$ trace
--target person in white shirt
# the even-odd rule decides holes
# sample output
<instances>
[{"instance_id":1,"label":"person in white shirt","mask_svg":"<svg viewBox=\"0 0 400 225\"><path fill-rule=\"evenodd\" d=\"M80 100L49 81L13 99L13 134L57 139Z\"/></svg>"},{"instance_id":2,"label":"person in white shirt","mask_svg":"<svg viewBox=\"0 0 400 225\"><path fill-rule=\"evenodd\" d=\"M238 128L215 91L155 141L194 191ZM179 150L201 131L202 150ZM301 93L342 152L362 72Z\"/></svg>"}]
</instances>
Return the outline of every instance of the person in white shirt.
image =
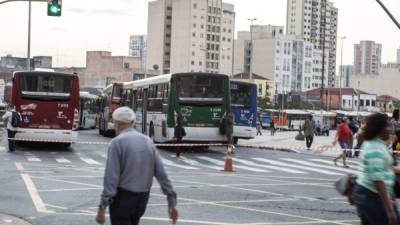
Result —
<instances>
[{"instance_id":1,"label":"person in white shirt","mask_svg":"<svg viewBox=\"0 0 400 225\"><path fill-rule=\"evenodd\" d=\"M7 129L9 148L9 152L14 152L16 149L15 144L15 140L12 139L16 137L15 136L18 130L18 126L16 127L15 128L12 124L12 119L13 113L18 113L19 119L19 124L22 119L20 113L16 111L15 106L11 105L10 104L10 109L12 110L7 111L2 117L3 121L6 121L7 119Z\"/></svg>"}]
</instances>

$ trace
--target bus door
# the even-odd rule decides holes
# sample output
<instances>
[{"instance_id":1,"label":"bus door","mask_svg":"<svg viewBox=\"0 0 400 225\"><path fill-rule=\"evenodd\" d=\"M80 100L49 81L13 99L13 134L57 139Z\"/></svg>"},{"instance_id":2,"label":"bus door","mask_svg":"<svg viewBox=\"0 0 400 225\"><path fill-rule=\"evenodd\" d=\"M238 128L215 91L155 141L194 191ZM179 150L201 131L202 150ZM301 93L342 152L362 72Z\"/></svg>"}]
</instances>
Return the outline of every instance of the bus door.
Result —
<instances>
[{"instance_id":1,"label":"bus door","mask_svg":"<svg viewBox=\"0 0 400 225\"><path fill-rule=\"evenodd\" d=\"M143 134L147 134L147 112L148 96L148 88L144 88L143 90L143 94L142 109L142 132Z\"/></svg>"}]
</instances>

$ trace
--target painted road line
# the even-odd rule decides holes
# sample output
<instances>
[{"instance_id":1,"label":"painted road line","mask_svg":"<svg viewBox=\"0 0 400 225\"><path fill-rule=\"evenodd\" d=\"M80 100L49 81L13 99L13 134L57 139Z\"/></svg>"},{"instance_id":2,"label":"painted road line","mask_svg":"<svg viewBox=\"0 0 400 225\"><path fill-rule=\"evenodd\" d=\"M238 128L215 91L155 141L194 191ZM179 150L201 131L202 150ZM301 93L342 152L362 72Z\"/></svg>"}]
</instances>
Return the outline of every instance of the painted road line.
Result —
<instances>
[{"instance_id":1,"label":"painted road line","mask_svg":"<svg viewBox=\"0 0 400 225\"><path fill-rule=\"evenodd\" d=\"M330 165L334 165L333 160L329 160L317 159L310 159L311 161L318 162ZM347 159L346 161L349 165L350 163L354 164L353 167L358 168L359 164L358 162L349 162ZM338 161L338 163L342 162L343 161Z\"/></svg>"},{"instance_id":2,"label":"painted road line","mask_svg":"<svg viewBox=\"0 0 400 225\"><path fill-rule=\"evenodd\" d=\"M315 172L328 175L344 175L341 173L333 172L325 170L314 168L309 167L300 165L295 165L278 161L261 158L253 158L251 159L255 160L268 163L270 164L287 167L291 168L295 168L303 170Z\"/></svg>"},{"instance_id":3,"label":"painted road line","mask_svg":"<svg viewBox=\"0 0 400 225\"><path fill-rule=\"evenodd\" d=\"M41 162L41 159L34 156L30 157L27 157L27 160L30 162Z\"/></svg>"},{"instance_id":4,"label":"painted road line","mask_svg":"<svg viewBox=\"0 0 400 225\"><path fill-rule=\"evenodd\" d=\"M194 167L190 166L180 165L175 162L172 161L164 158L162 158L162 160L164 164L169 166L181 168L185 169L194 170L198 170L199 168Z\"/></svg>"},{"instance_id":5,"label":"painted road line","mask_svg":"<svg viewBox=\"0 0 400 225\"><path fill-rule=\"evenodd\" d=\"M18 171L24 171L24 168L21 163L15 163L15 165Z\"/></svg>"},{"instance_id":6,"label":"painted road line","mask_svg":"<svg viewBox=\"0 0 400 225\"><path fill-rule=\"evenodd\" d=\"M41 213L54 213L53 211L47 210L46 206L38 193L38 192L30 176L26 174L21 174L21 176L23 180L24 181L31 198L35 206L37 211Z\"/></svg>"},{"instance_id":7,"label":"painted road line","mask_svg":"<svg viewBox=\"0 0 400 225\"><path fill-rule=\"evenodd\" d=\"M331 170L335 170L347 173L349 173L353 172L352 170L338 167L333 165L331 166L322 165L314 163L308 162L301 160L294 159L288 158L280 158L283 160L291 162L296 163L307 166L322 168Z\"/></svg>"},{"instance_id":8,"label":"painted road line","mask_svg":"<svg viewBox=\"0 0 400 225\"><path fill-rule=\"evenodd\" d=\"M262 169L252 168L247 166L239 165L234 164L233 168L236 168L250 171L255 172L261 172L268 173L272 171ZM201 156L196 157L198 158L207 161L220 166L223 166L225 165L225 163L219 160L207 157ZM223 169L222 167L220 168Z\"/></svg>"},{"instance_id":9,"label":"painted road line","mask_svg":"<svg viewBox=\"0 0 400 225\"><path fill-rule=\"evenodd\" d=\"M56 158L55 160L59 163L71 163L71 161L67 159L63 158Z\"/></svg>"},{"instance_id":10,"label":"painted road line","mask_svg":"<svg viewBox=\"0 0 400 225\"><path fill-rule=\"evenodd\" d=\"M299 174L307 174L309 173L297 170L284 168L276 166L269 165L265 165L252 162L252 161L241 159L236 158L233 160L243 164L250 166L260 167L269 169L273 170L277 170L290 173Z\"/></svg>"},{"instance_id":11,"label":"painted road line","mask_svg":"<svg viewBox=\"0 0 400 225\"><path fill-rule=\"evenodd\" d=\"M88 164L93 165L100 165L102 164L90 158L80 157L81 160Z\"/></svg>"},{"instance_id":12,"label":"painted road line","mask_svg":"<svg viewBox=\"0 0 400 225\"><path fill-rule=\"evenodd\" d=\"M195 166L208 168L216 170L220 170L222 168L215 166L209 165L205 165L195 160L190 159L183 156L180 156L180 159L186 163L192 166Z\"/></svg>"}]
</instances>

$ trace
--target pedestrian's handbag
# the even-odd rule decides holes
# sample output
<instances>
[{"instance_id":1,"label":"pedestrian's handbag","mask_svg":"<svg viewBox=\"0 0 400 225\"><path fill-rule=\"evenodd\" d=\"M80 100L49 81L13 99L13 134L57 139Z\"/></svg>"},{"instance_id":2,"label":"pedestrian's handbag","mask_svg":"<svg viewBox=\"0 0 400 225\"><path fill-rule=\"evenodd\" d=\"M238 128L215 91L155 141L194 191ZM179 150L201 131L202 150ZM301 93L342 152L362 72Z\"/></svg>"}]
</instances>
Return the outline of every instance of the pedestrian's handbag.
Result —
<instances>
[{"instance_id":1,"label":"pedestrian's handbag","mask_svg":"<svg viewBox=\"0 0 400 225\"><path fill-rule=\"evenodd\" d=\"M352 204L353 204L352 197L352 193L354 185L355 185L357 176L353 174L349 174L342 177L338 180L335 183L335 189L342 195L347 197L349 203Z\"/></svg>"}]
</instances>

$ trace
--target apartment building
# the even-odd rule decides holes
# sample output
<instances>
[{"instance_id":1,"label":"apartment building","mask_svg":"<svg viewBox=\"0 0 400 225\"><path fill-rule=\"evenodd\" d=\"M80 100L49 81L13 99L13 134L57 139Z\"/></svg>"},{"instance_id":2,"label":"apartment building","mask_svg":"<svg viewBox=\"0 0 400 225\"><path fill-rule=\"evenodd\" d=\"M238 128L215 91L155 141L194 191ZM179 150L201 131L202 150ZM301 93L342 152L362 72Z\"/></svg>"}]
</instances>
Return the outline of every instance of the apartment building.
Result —
<instances>
[{"instance_id":1,"label":"apartment building","mask_svg":"<svg viewBox=\"0 0 400 225\"><path fill-rule=\"evenodd\" d=\"M382 51L382 45L374 42L375 41L362 41L358 44L354 44L354 69L355 75L367 75L373 74L378 75L379 73L379 68L381 67Z\"/></svg>"},{"instance_id":2,"label":"apartment building","mask_svg":"<svg viewBox=\"0 0 400 225\"><path fill-rule=\"evenodd\" d=\"M132 35L130 36L129 49L129 56L136 57L138 57L140 60L140 69L144 70L146 62L146 35Z\"/></svg>"},{"instance_id":3,"label":"apartment building","mask_svg":"<svg viewBox=\"0 0 400 225\"><path fill-rule=\"evenodd\" d=\"M231 75L233 67L233 47L235 14L233 5L222 2L222 0L158 0L149 2L148 13L148 30L146 67L148 68L157 65L160 69L162 73L192 72L200 72L221 73Z\"/></svg>"},{"instance_id":4,"label":"apartment building","mask_svg":"<svg viewBox=\"0 0 400 225\"><path fill-rule=\"evenodd\" d=\"M312 88L322 87L322 74L324 74L324 86L332 87L335 85L336 69L336 49L338 9L334 7L333 3L328 0L287 0L287 25L286 23L287 34L300 36L305 41L312 43L314 48L313 53L313 67ZM322 73L323 66L322 65L324 60L324 73ZM323 51L323 46L325 47Z\"/></svg>"}]
</instances>

